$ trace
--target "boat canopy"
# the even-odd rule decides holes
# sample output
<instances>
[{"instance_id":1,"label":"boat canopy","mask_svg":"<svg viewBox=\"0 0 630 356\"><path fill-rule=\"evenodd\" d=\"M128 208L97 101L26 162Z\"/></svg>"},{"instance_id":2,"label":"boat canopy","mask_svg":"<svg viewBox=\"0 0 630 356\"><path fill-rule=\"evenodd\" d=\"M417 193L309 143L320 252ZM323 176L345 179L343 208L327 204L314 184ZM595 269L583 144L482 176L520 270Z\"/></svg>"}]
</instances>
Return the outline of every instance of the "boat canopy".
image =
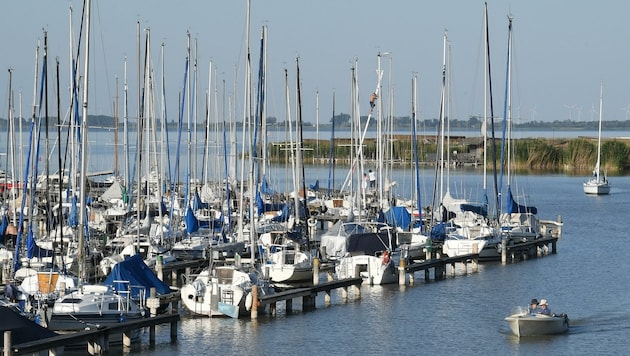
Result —
<instances>
[{"instance_id":1,"label":"boat canopy","mask_svg":"<svg viewBox=\"0 0 630 356\"><path fill-rule=\"evenodd\" d=\"M125 283L128 282L131 289L131 297L135 299L140 297L141 290L144 289L145 295L149 296L151 288L155 288L158 295L171 293L170 287L165 283L157 278L154 272L145 264L140 255L136 254L116 264L103 282L103 284L110 286L115 290L126 289Z\"/></svg>"},{"instance_id":2,"label":"boat canopy","mask_svg":"<svg viewBox=\"0 0 630 356\"><path fill-rule=\"evenodd\" d=\"M516 213L524 213L537 214L537 208L533 206L526 206L518 204L513 198L513 196L511 192L511 190L508 186L507 203L507 208L506 212L509 214Z\"/></svg>"},{"instance_id":3,"label":"boat canopy","mask_svg":"<svg viewBox=\"0 0 630 356\"><path fill-rule=\"evenodd\" d=\"M379 232L367 232L359 233L361 232L354 233L347 238L346 243L347 252L353 255L357 254L374 255L378 252L390 250L390 238L391 240L391 251L395 250L397 246L395 235L390 234L388 231L381 231Z\"/></svg>"},{"instance_id":4,"label":"boat canopy","mask_svg":"<svg viewBox=\"0 0 630 356\"><path fill-rule=\"evenodd\" d=\"M408 230L411 222L411 215L406 207L400 206L393 206L384 213L385 217L385 222L391 226L400 228L404 230Z\"/></svg>"}]
</instances>

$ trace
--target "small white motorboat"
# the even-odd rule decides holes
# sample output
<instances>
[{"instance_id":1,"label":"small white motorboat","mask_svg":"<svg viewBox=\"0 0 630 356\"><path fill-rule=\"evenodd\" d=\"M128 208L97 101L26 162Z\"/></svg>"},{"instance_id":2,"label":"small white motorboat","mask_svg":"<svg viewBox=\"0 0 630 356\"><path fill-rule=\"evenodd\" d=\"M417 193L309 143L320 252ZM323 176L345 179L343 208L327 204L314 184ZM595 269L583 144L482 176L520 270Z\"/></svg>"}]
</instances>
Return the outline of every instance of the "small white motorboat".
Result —
<instances>
[{"instance_id":1,"label":"small white motorboat","mask_svg":"<svg viewBox=\"0 0 630 356\"><path fill-rule=\"evenodd\" d=\"M526 308L521 307L517 307L510 316L506 317L505 319L508 323L511 330L517 337L526 336L549 335L565 333L569 328L569 320L567 314L530 314Z\"/></svg>"}]
</instances>

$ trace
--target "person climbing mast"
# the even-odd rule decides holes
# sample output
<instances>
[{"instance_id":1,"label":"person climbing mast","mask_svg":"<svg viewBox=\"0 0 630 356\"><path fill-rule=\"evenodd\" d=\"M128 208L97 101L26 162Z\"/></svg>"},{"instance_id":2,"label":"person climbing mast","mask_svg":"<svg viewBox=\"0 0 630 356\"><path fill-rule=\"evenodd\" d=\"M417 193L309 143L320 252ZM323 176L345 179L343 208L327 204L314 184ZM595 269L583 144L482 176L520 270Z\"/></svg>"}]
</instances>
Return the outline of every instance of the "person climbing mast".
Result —
<instances>
[{"instance_id":1,"label":"person climbing mast","mask_svg":"<svg viewBox=\"0 0 630 356\"><path fill-rule=\"evenodd\" d=\"M378 97L378 95L374 92L373 92L370 97L370 108L371 106L370 112L372 111L375 106L375 102Z\"/></svg>"}]
</instances>

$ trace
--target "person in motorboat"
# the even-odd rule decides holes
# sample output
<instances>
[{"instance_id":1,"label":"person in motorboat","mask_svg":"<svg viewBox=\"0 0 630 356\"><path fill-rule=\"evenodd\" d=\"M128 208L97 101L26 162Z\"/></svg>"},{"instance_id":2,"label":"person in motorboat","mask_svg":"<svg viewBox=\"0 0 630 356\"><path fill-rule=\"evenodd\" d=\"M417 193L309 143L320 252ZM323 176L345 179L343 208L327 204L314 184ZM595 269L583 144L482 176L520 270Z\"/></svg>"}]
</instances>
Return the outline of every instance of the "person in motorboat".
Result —
<instances>
[{"instance_id":1,"label":"person in motorboat","mask_svg":"<svg viewBox=\"0 0 630 356\"><path fill-rule=\"evenodd\" d=\"M547 315L551 315L551 312L549 308L548 307L548 303L546 299L541 299L537 313Z\"/></svg>"},{"instance_id":2,"label":"person in motorboat","mask_svg":"<svg viewBox=\"0 0 630 356\"><path fill-rule=\"evenodd\" d=\"M534 299L531 300L530 305L528 309L528 314L530 315L534 315L540 311L540 308L538 308L538 300L534 298Z\"/></svg>"}]
</instances>

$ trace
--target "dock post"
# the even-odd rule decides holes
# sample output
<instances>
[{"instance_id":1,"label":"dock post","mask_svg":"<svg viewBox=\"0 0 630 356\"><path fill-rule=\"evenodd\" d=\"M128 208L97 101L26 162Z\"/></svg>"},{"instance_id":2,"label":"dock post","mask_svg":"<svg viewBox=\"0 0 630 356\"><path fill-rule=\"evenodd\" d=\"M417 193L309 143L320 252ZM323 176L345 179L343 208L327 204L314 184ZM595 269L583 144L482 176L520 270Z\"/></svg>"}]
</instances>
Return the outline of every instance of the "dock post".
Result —
<instances>
[{"instance_id":1,"label":"dock post","mask_svg":"<svg viewBox=\"0 0 630 356\"><path fill-rule=\"evenodd\" d=\"M288 314L292 313L293 309L292 307L293 303L293 300L291 299L287 299L285 303L285 312L288 316Z\"/></svg>"},{"instance_id":2,"label":"dock post","mask_svg":"<svg viewBox=\"0 0 630 356\"><path fill-rule=\"evenodd\" d=\"M177 327L177 321L172 321L170 324L170 337L171 341L173 341L177 340L178 336Z\"/></svg>"},{"instance_id":3,"label":"dock post","mask_svg":"<svg viewBox=\"0 0 630 356\"><path fill-rule=\"evenodd\" d=\"M8 356L12 355L12 341L11 332L12 331L8 330L4 332L4 356Z\"/></svg>"},{"instance_id":4,"label":"dock post","mask_svg":"<svg viewBox=\"0 0 630 356\"><path fill-rule=\"evenodd\" d=\"M342 290L342 299L343 301L347 301L348 293L348 287L343 287Z\"/></svg>"},{"instance_id":5,"label":"dock post","mask_svg":"<svg viewBox=\"0 0 630 356\"><path fill-rule=\"evenodd\" d=\"M358 265L356 265L355 268L354 273L354 277L357 278L362 278L361 275L360 271L361 267ZM355 294L360 294L360 284L356 285L355 286ZM370 285L373 285L373 281L371 279L370 281Z\"/></svg>"},{"instance_id":6,"label":"dock post","mask_svg":"<svg viewBox=\"0 0 630 356\"><path fill-rule=\"evenodd\" d=\"M318 258L314 258L313 261L313 285L318 285L319 283L319 264L320 266L319 260Z\"/></svg>"},{"instance_id":7,"label":"dock post","mask_svg":"<svg viewBox=\"0 0 630 356\"><path fill-rule=\"evenodd\" d=\"M122 337L122 342L124 347L131 347L131 335L132 331L130 330L123 332Z\"/></svg>"},{"instance_id":8,"label":"dock post","mask_svg":"<svg viewBox=\"0 0 630 356\"><path fill-rule=\"evenodd\" d=\"M399 285L403 286L406 285L406 277L405 268L406 264L404 259L400 259L398 270L399 276Z\"/></svg>"},{"instance_id":9,"label":"dock post","mask_svg":"<svg viewBox=\"0 0 630 356\"><path fill-rule=\"evenodd\" d=\"M556 248L556 244L557 240L553 240L551 244L552 244L552 248L551 252L552 254L556 254L557 253Z\"/></svg>"},{"instance_id":10,"label":"dock post","mask_svg":"<svg viewBox=\"0 0 630 356\"><path fill-rule=\"evenodd\" d=\"M427 268L424 270L425 274L425 282L429 282L430 278L430 273L429 268Z\"/></svg>"},{"instance_id":11,"label":"dock post","mask_svg":"<svg viewBox=\"0 0 630 356\"><path fill-rule=\"evenodd\" d=\"M147 307L149 307L151 317L155 317L157 314L157 310L160 306L160 302L157 296L156 288L151 286L150 291L150 296L147 300Z\"/></svg>"},{"instance_id":12,"label":"dock post","mask_svg":"<svg viewBox=\"0 0 630 356\"><path fill-rule=\"evenodd\" d=\"M501 261L504 266L507 262L507 241L506 239L502 239L501 244L502 249L501 250Z\"/></svg>"},{"instance_id":13,"label":"dock post","mask_svg":"<svg viewBox=\"0 0 630 356\"><path fill-rule=\"evenodd\" d=\"M257 319L258 315L258 310L257 312L259 300L258 299L258 287L257 285L253 285L251 290L252 296L251 317L251 319Z\"/></svg>"},{"instance_id":14,"label":"dock post","mask_svg":"<svg viewBox=\"0 0 630 356\"><path fill-rule=\"evenodd\" d=\"M174 287L179 287L178 284L179 280L178 279L178 271L175 269L174 268L171 272L171 286Z\"/></svg>"},{"instance_id":15,"label":"dock post","mask_svg":"<svg viewBox=\"0 0 630 356\"><path fill-rule=\"evenodd\" d=\"M155 344L156 329L155 325L151 325L149 328L149 342L150 346L154 346Z\"/></svg>"},{"instance_id":16,"label":"dock post","mask_svg":"<svg viewBox=\"0 0 630 356\"><path fill-rule=\"evenodd\" d=\"M163 257L162 255L158 255L156 261L156 274L158 278L160 281L164 281L163 270Z\"/></svg>"}]
</instances>

